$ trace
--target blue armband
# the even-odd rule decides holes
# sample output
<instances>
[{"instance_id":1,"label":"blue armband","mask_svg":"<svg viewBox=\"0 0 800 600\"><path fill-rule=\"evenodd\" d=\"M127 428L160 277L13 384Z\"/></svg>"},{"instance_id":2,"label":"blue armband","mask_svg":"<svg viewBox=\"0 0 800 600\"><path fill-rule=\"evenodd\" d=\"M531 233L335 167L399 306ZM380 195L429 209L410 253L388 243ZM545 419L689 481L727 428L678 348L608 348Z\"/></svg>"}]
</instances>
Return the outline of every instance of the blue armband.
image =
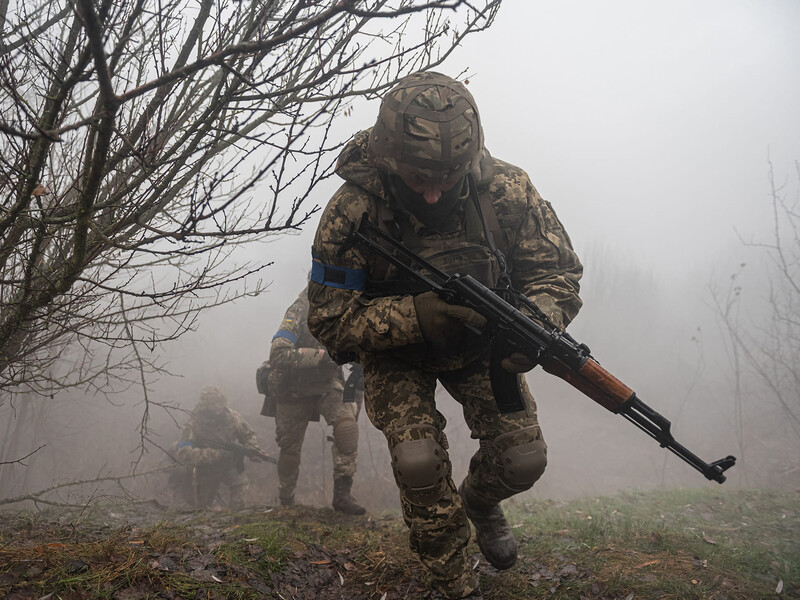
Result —
<instances>
[{"instance_id":1,"label":"blue armband","mask_svg":"<svg viewBox=\"0 0 800 600\"><path fill-rule=\"evenodd\" d=\"M281 329L273 336L272 341L278 338L283 338L289 340L293 345L297 345L298 338L295 334L290 331L283 329Z\"/></svg>"},{"instance_id":2,"label":"blue armband","mask_svg":"<svg viewBox=\"0 0 800 600\"><path fill-rule=\"evenodd\" d=\"M312 255L311 281L331 287L342 289L363 291L366 287L367 273L365 269L357 269L334 266L325 264L320 261L318 257Z\"/></svg>"}]
</instances>

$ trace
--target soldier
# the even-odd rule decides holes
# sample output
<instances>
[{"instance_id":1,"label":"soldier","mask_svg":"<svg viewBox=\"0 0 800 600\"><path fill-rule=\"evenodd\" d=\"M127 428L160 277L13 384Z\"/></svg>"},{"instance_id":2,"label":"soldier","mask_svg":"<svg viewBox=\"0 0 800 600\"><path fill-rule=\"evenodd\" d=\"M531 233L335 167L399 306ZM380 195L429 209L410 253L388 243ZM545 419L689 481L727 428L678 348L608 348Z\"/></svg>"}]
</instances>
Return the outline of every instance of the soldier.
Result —
<instances>
[{"instance_id":1,"label":"soldier","mask_svg":"<svg viewBox=\"0 0 800 600\"><path fill-rule=\"evenodd\" d=\"M477 333L487 321L469 308L451 305L398 275L393 265L350 242L348 236L365 214L370 221L446 272L472 275L491 288L507 280L533 300L558 326L567 326L582 305L578 295L582 268L566 232L549 203L543 200L522 169L491 157L484 147L479 114L473 97L461 83L435 72L420 72L406 77L383 98L375 126L354 136L338 158L337 172L345 181L323 211L313 246L312 281L309 285L309 328L337 357L361 362L365 379L365 407L372 422L386 435L405 520L410 529L410 546L426 567L434 587L448 598L483 598L466 553L471 520L482 555L497 569L509 569L517 559L517 544L499 502L532 487L546 467L546 450L533 399L521 374L517 377L528 406L524 411L500 414L488 378L488 341ZM433 400L437 381L460 403L472 436L481 442L458 489L452 479L444 419ZM524 356L515 352L502 361L504 369L520 374L535 366Z\"/></svg>"},{"instance_id":2,"label":"soldier","mask_svg":"<svg viewBox=\"0 0 800 600\"><path fill-rule=\"evenodd\" d=\"M365 514L365 509L350 495L357 466L358 431L356 402L343 402L344 385L340 368L310 333L307 324L308 303L307 290L303 290L286 312L279 330L272 339L269 363L272 370L270 379L275 391L276 440L280 450L278 459L279 495L281 506L293 505L301 457L301 450L308 422L312 420L318 421L321 414L332 428L333 482L334 486L332 506L336 511L356 515Z\"/></svg>"},{"instance_id":3,"label":"soldier","mask_svg":"<svg viewBox=\"0 0 800 600\"><path fill-rule=\"evenodd\" d=\"M242 510L248 486L248 479L244 471L244 453L236 451L236 446L263 454L258 445L255 433L239 413L227 407L227 400L219 388L211 386L202 390L200 400L193 410L189 421L183 426L180 440L177 445L175 455L178 461L187 467L191 480L190 503L195 506L208 507L212 505L221 483L229 489L229 505L232 510ZM260 462L260 457L252 455L251 460ZM231 449L221 449L222 445Z\"/></svg>"}]
</instances>

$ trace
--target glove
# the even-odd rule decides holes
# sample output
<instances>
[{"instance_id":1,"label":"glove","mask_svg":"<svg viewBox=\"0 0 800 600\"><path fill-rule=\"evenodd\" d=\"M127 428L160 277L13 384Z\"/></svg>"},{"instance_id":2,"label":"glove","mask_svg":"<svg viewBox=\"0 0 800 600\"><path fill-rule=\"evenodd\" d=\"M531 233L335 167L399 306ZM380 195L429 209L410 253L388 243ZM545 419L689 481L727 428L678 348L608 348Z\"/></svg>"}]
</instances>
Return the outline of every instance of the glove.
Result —
<instances>
[{"instance_id":1,"label":"glove","mask_svg":"<svg viewBox=\"0 0 800 600\"><path fill-rule=\"evenodd\" d=\"M514 352L501 361L501 365L504 370L513 373L523 373L531 370L536 366L536 362L532 360L522 353Z\"/></svg>"},{"instance_id":2,"label":"glove","mask_svg":"<svg viewBox=\"0 0 800 600\"><path fill-rule=\"evenodd\" d=\"M448 304L437 296L435 292L427 291L414 297L414 304L421 333L426 342L436 345L443 345L449 340L460 337L464 332L465 326L470 326L477 329L481 329L486 326L487 322L486 318L468 307Z\"/></svg>"}]
</instances>

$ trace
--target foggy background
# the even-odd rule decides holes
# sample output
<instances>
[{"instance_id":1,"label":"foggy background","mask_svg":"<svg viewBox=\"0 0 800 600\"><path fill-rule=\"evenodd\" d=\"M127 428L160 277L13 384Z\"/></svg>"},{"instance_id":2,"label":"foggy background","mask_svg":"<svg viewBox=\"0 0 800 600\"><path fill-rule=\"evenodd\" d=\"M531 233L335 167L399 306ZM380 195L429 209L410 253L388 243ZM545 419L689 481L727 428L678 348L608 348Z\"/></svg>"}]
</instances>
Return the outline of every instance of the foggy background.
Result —
<instances>
[{"instance_id":1,"label":"foggy background","mask_svg":"<svg viewBox=\"0 0 800 600\"><path fill-rule=\"evenodd\" d=\"M723 488L800 484L798 435L782 421L779 409L753 387L744 387L745 428L736 429L731 363L713 306L713 290L725 293L735 272L746 304L745 318L757 321L767 289L763 251L749 244L769 239L772 229L768 174L770 166L790 197L798 198L795 160L800 159L800 4L795 1L687 1L654 2L581 0L552 2L505 2L492 29L470 39L440 71L467 80L481 113L487 148L494 156L523 167L562 220L586 269L581 291L585 306L568 331L591 348L596 359L671 421L676 439L708 462L734 453L740 460ZM268 237L231 258L274 263L262 275L272 282L266 293L203 313L195 331L158 351L174 377L162 376L149 390L150 398L191 410L205 385L218 385L257 432L262 448L277 456L273 419L258 416L262 401L255 388L255 369L269 355L269 343L290 303L304 286L318 214L300 233ZM639 488L714 485L632 426L539 369L529 375L549 453L548 470L528 496L559 499ZM0 436L21 435L35 427L38 439L23 439L21 448L46 446L22 465L0 467L0 497L9 497L64 481L129 472L137 457L143 406L141 389L133 385L128 393L111 399L77 393L32 401L48 407L30 424L19 406L0 406ZM359 466L354 489L355 497L372 510L398 506L385 440L362 413ZM311 505L329 505L332 491L328 428L310 422L304 448L297 500ZM456 403L442 392L440 410L447 416L455 483L459 483L478 441L470 440ZM277 476L273 465L247 463L253 504L276 502ZM177 438L184 415L155 410L149 415L152 442L165 447ZM342 138L374 124L379 101L360 103L337 123ZM163 463L160 451L151 446L138 467L140 471ZM322 207L340 182L331 180L317 190ZM158 495L164 484L151 477L152 489L137 486L137 491Z\"/></svg>"}]
</instances>

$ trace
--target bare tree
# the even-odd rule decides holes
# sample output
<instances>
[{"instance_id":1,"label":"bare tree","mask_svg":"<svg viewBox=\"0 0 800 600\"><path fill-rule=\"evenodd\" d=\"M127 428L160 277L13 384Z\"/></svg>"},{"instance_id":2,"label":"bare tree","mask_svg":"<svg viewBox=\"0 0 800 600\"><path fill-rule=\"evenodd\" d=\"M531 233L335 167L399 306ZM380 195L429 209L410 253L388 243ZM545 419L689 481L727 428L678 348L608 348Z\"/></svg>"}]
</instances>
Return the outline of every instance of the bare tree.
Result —
<instances>
[{"instance_id":1,"label":"bare tree","mask_svg":"<svg viewBox=\"0 0 800 600\"><path fill-rule=\"evenodd\" d=\"M192 328L199 310L261 291L263 262L235 264L226 259L235 245L301 227L318 208L309 198L316 186L331 174L331 159L342 142L330 129L336 113L349 111L354 98L375 96L407 72L436 66L469 34L490 26L501 0L419 2L414 0L26 0L0 0L0 190L0 387L5 393L30 392L50 394L71 385L105 391L142 383L160 367L153 357L158 346Z\"/></svg>"},{"instance_id":2,"label":"bare tree","mask_svg":"<svg viewBox=\"0 0 800 600\"><path fill-rule=\"evenodd\" d=\"M776 184L771 161L769 169L772 233L770 240L758 243L746 242L747 246L757 250L765 265L760 274L763 280L756 283L758 305L743 303L745 293L753 291L742 281L747 264L741 264L738 272L732 276L728 288L723 292L712 290L715 312L724 334L732 375L736 427L742 456L747 450L746 438L753 434L754 421L765 421L770 431L760 441L760 445L780 447L785 451L779 454L792 457L789 464L781 461L781 471L787 472L800 470L797 459L800 448L800 184L791 195L794 186ZM795 163L797 183L800 183L800 163Z\"/></svg>"}]
</instances>

